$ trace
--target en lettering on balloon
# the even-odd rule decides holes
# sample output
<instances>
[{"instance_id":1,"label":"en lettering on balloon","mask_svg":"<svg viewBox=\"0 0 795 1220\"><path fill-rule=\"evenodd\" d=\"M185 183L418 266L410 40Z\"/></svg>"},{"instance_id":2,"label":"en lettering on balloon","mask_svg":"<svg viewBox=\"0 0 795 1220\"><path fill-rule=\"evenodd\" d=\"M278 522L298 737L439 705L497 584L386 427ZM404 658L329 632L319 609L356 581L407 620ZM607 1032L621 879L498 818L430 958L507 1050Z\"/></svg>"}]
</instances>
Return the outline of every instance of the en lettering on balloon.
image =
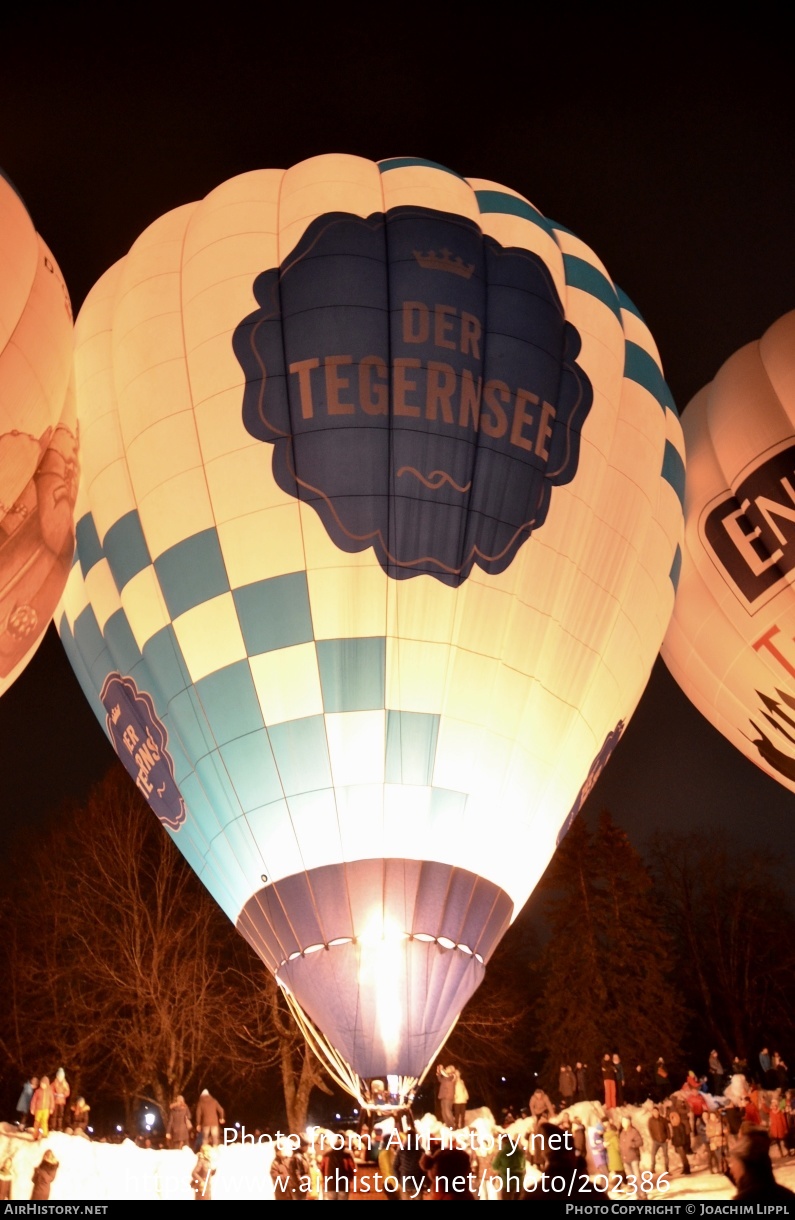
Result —
<instances>
[{"instance_id":1,"label":"en lettering on balloon","mask_svg":"<svg viewBox=\"0 0 795 1220\"><path fill-rule=\"evenodd\" d=\"M732 355L688 405L682 417L689 462L686 504L686 530L680 586L673 616L662 647L663 658L681 687L701 713L750 760L791 791L795 791L795 598L792 593L795 552L795 311L779 318L760 339L748 343Z\"/></svg>"}]
</instances>

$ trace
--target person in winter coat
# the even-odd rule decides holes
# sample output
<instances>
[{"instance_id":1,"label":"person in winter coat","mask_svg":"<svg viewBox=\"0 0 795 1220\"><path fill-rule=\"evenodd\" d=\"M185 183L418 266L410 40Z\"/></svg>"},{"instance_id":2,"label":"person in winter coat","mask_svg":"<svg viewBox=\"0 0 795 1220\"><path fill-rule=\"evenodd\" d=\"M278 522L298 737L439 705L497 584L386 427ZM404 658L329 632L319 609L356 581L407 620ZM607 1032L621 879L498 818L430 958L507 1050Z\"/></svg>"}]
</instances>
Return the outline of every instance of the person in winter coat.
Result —
<instances>
[{"instance_id":1,"label":"person in winter coat","mask_svg":"<svg viewBox=\"0 0 795 1220\"><path fill-rule=\"evenodd\" d=\"M49 1133L49 1122L54 1106L54 1095L47 1076L43 1076L38 1087L34 1092L31 1102L31 1112L33 1116L33 1132L36 1139L46 1138Z\"/></svg>"},{"instance_id":2,"label":"person in winter coat","mask_svg":"<svg viewBox=\"0 0 795 1220\"><path fill-rule=\"evenodd\" d=\"M766 1132L757 1128L748 1131L732 1152L730 1158L730 1174L737 1187L735 1200L750 1203L775 1203L786 1206L791 1214L795 1203L795 1193L777 1183L774 1177L769 1148L769 1140Z\"/></svg>"},{"instance_id":3,"label":"person in winter coat","mask_svg":"<svg viewBox=\"0 0 795 1220\"><path fill-rule=\"evenodd\" d=\"M625 1178L629 1178L629 1184L635 1188L638 1198L642 1199L646 1196L641 1189L640 1156L643 1144L642 1136L632 1123L631 1118L627 1116L622 1119L622 1125L619 1137L619 1145L625 1172Z\"/></svg>"},{"instance_id":4,"label":"person in winter coat","mask_svg":"<svg viewBox=\"0 0 795 1220\"><path fill-rule=\"evenodd\" d=\"M179 1149L190 1143L192 1126L189 1107L184 1100L184 1096L180 1094L170 1106L165 1138L170 1148Z\"/></svg>"},{"instance_id":5,"label":"person in winter coat","mask_svg":"<svg viewBox=\"0 0 795 1220\"><path fill-rule=\"evenodd\" d=\"M674 1107L671 1111L669 1117L671 1129L671 1143L681 1160L683 1174L689 1175L691 1171L688 1157L691 1153L690 1130L689 1118L685 1117Z\"/></svg>"},{"instance_id":6,"label":"person in winter coat","mask_svg":"<svg viewBox=\"0 0 795 1220\"><path fill-rule=\"evenodd\" d=\"M783 1092L786 1090L789 1082L789 1071L788 1066L784 1060L778 1052L774 1052L771 1059L771 1075L773 1083L772 1087L778 1088Z\"/></svg>"},{"instance_id":7,"label":"person in winter coat","mask_svg":"<svg viewBox=\"0 0 795 1220\"><path fill-rule=\"evenodd\" d=\"M577 1091L577 1079L570 1065L561 1065L559 1076L559 1095L561 1108L565 1109L572 1105Z\"/></svg>"},{"instance_id":8,"label":"person in winter coat","mask_svg":"<svg viewBox=\"0 0 795 1220\"><path fill-rule=\"evenodd\" d=\"M609 1053L605 1053L601 1067L604 1090L604 1106L606 1111L610 1111L616 1107L616 1072L612 1057Z\"/></svg>"},{"instance_id":9,"label":"person in winter coat","mask_svg":"<svg viewBox=\"0 0 795 1220\"><path fill-rule=\"evenodd\" d=\"M420 1200L427 1187L427 1180L420 1164L423 1152L418 1133L414 1130L410 1130L401 1136L400 1146L397 1150L393 1166L393 1172L398 1181L401 1200Z\"/></svg>"},{"instance_id":10,"label":"person in winter coat","mask_svg":"<svg viewBox=\"0 0 795 1220\"><path fill-rule=\"evenodd\" d=\"M212 1200L211 1185L211 1179L217 1170L212 1163L212 1154L210 1145L205 1143L200 1148L191 1176L190 1184L194 1194L194 1200Z\"/></svg>"},{"instance_id":11,"label":"person in winter coat","mask_svg":"<svg viewBox=\"0 0 795 1220\"><path fill-rule=\"evenodd\" d=\"M616 1107L623 1107L625 1099L624 1098L625 1074L623 1065L618 1054L614 1052L612 1059L615 1075Z\"/></svg>"},{"instance_id":12,"label":"person in winter coat","mask_svg":"<svg viewBox=\"0 0 795 1220\"><path fill-rule=\"evenodd\" d=\"M655 1065L653 1082L652 1087L652 1095L654 1100L661 1102L667 1098L671 1090L669 1075L664 1059L660 1056Z\"/></svg>"},{"instance_id":13,"label":"person in winter coat","mask_svg":"<svg viewBox=\"0 0 795 1220\"><path fill-rule=\"evenodd\" d=\"M71 1109L71 1113L72 1127L75 1133L79 1133L88 1137L88 1127L90 1107L86 1102L84 1097L80 1096L73 1105Z\"/></svg>"},{"instance_id":14,"label":"person in winter coat","mask_svg":"<svg viewBox=\"0 0 795 1220\"><path fill-rule=\"evenodd\" d=\"M524 1182L526 1166L526 1155L525 1150L518 1138L503 1131L497 1138L497 1146L492 1164L492 1177L500 1180L500 1200L521 1200L524 1196ZM543 1140L536 1140L534 1144L543 1146ZM539 1124L540 1131L545 1124Z\"/></svg>"},{"instance_id":15,"label":"person in winter coat","mask_svg":"<svg viewBox=\"0 0 795 1220\"><path fill-rule=\"evenodd\" d=\"M761 1072L761 1083L767 1088L768 1074L771 1068L771 1057L768 1048L766 1047L759 1052L759 1061Z\"/></svg>"},{"instance_id":16,"label":"person in winter coat","mask_svg":"<svg viewBox=\"0 0 795 1220\"><path fill-rule=\"evenodd\" d=\"M786 1112L786 1100L777 1089L769 1103L769 1119L768 1132L770 1143L775 1143L782 1158L788 1155L786 1148L786 1144L788 1132L788 1126Z\"/></svg>"},{"instance_id":17,"label":"person in winter coat","mask_svg":"<svg viewBox=\"0 0 795 1220\"><path fill-rule=\"evenodd\" d=\"M271 1177L274 1184L274 1199L307 1200L311 1183L307 1153L308 1144L302 1140L299 1147L293 1149L288 1158L277 1148L277 1153L271 1166ZM279 1166L277 1171L277 1156L279 1160Z\"/></svg>"},{"instance_id":18,"label":"person in winter coat","mask_svg":"<svg viewBox=\"0 0 795 1220\"><path fill-rule=\"evenodd\" d=\"M727 1158L726 1135L724 1127L724 1121L720 1112L716 1111L707 1111L704 1117L704 1123L708 1149L708 1163L710 1172L714 1174L724 1174L728 1167Z\"/></svg>"},{"instance_id":19,"label":"person in winter coat","mask_svg":"<svg viewBox=\"0 0 795 1220\"><path fill-rule=\"evenodd\" d=\"M540 1121L554 1117L555 1109L549 1097L544 1090L539 1087L534 1091L529 1100L530 1116Z\"/></svg>"},{"instance_id":20,"label":"person in winter coat","mask_svg":"<svg viewBox=\"0 0 795 1220\"><path fill-rule=\"evenodd\" d=\"M607 1154L605 1143L605 1125L598 1120L587 1129L587 1142L590 1148L591 1158L596 1174L604 1174L608 1173Z\"/></svg>"},{"instance_id":21,"label":"person in winter coat","mask_svg":"<svg viewBox=\"0 0 795 1220\"><path fill-rule=\"evenodd\" d=\"M51 1150L47 1149L44 1153L41 1161L32 1174L33 1188L30 1199L40 1201L49 1200L51 1186L60 1164Z\"/></svg>"},{"instance_id":22,"label":"person in winter coat","mask_svg":"<svg viewBox=\"0 0 795 1220\"><path fill-rule=\"evenodd\" d=\"M378 1171L383 1181L383 1189L389 1200L399 1200L399 1184L394 1174L394 1165L397 1149L386 1133L382 1138L378 1153Z\"/></svg>"},{"instance_id":23,"label":"person in winter coat","mask_svg":"<svg viewBox=\"0 0 795 1220\"><path fill-rule=\"evenodd\" d=\"M52 1131L63 1131L66 1106L71 1091L63 1067L58 1067L52 1086L54 1102L52 1117Z\"/></svg>"},{"instance_id":24,"label":"person in winter coat","mask_svg":"<svg viewBox=\"0 0 795 1220\"><path fill-rule=\"evenodd\" d=\"M471 1163L469 1154L461 1148L443 1146L441 1140L432 1140L429 1150L420 1157L420 1168L426 1173L431 1185L430 1199L435 1200L449 1200L474 1201L475 1197L471 1189Z\"/></svg>"},{"instance_id":25,"label":"person in winter coat","mask_svg":"<svg viewBox=\"0 0 795 1220\"><path fill-rule=\"evenodd\" d=\"M0 1201L7 1201L11 1199L11 1194L13 1179L13 1154L10 1154L5 1157L0 1165Z\"/></svg>"},{"instance_id":26,"label":"person in winter coat","mask_svg":"<svg viewBox=\"0 0 795 1220\"><path fill-rule=\"evenodd\" d=\"M328 1147L321 1159L320 1164L321 1180L324 1200L338 1201L342 1200L347 1201L356 1181L356 1165L350 1149L343 1145L339 1147Z\"/></svg>"},{"instance_id":27,"label":"person in winter coat","mask_svg":"<svg viewBox=\"0 0 795 1220\"><path fill-rule=\"evenodd\" d=\"M649 1122L649 1134L652 1141L651 1166L652 1173L656 1172L656 1165L658 1152L662 1152L664 1172L667 1176L670 1172L669 1167L668 1144L671 1134L671 1128L667 1119L660 1111L659 1107L654 1105Z\"/></svg>"},{"instance_id":28,"label":"person in winter coat","mask_svg":"<svg viewBox=\"0 0 795 1220\"><path fill-rule=\"evenodd\" d=\"M582 1101L589 1100L588 1095L587 1070L588 1065L578 1061L575 1066L576 1087L575 1101Z\"/></svg>"},{"instance_id":29,"label":"person in winter coat","mask_svg":"<svg viewBox=\"0 0 795 1220\"><path fill-rule=\"evenodd\" d=\"M273 1187L275 1201L290 1200L300 1200L307 1197L300 1192L301 1183L299 1179L295 1177L293 1170L292 1157L288 1155L282 1146L277 1144L270 1169L270 1175Z\"/></svg>"},{"instance_id":30,"label":"person in winter coat","mask_svg":"<svg viewBox=\"0 0 795 1220\"><path fill-rule=\"evenodd\" d=\"M743 1120L744 1106L739 1105L730 1099L722 1112L727 1132L727 1139L728 1147L731 1149L738 1139L740 1130Z\"/></svg>"},{"instance_id":31,"label":"person in winter coat","mask_svg":"<svg viewBox=\"0 0 795 1220\"><path fill-rule=\"evenodd\" d=\"M201 1133L203 1142L208 1142L214 1146L218 1145L220 1141L220 1128L225 1122L224 1110L216 1099L210 1095L209 1091L205 1087L202 1091L196 1107L195 1118L196 1131Z\"/></svg>"},{"instance_id":32,"label":"person in winter coat","mask_svg":"<svg viewBox=\"0 0 795 1220\"><path fill-rule=\"evenodd\" d=\"M565 1146L559 1147L560 1141L555 1137L560 1135L560 1128L550 1123L543 1123L540 1131L544 1137L545 1157L544 1173L547 1183L562 1179L567 1183L566 1198L587 1196L592 1202L595 1195L606 1195L606 1188L589 1180L587 1162L573 1148ZM548 1205L551 1195L536 1183L535 1188L531 1186L525 1194L525 1199L538 1201Z\"/></svg>"},{"instance_id":33,"label":"person in winter coat","mask_svg":"<svg viewBox=\"0 0 795 1220\"><path fill-rule=\"evenodd\" d=\"M460 1071L456 1067L454 1079L453 1118L454 1129L459 1130L465 1126L466 1118L466 1105L469 1099L469 1094L465 1083Z\"/></svg>"},{"instance_id":34,"label":"person in winter coat","mask_svg":"<svg viewBox=\"0 0 795 1220\"><path fill-rule=\"evenodd\" d=\"M618 1128L611 1120L604 1124L604 1144L606 1151L607 1172L610 1179L619 1184L624 1181L624 1165L621 1154Z\"/></svg>"},{"instance_id":35,"label":"person in winter coat","mask_svg":"<svg viewBox=\"0 0 795 1220\"><path fill-rule=\"evenodd\" d=\"M709 1057L708 1070L711 1092L713 1096L718 1096L723 1093L724 1083L724 1069L722 1063L716 1050L712 1050Z\"/></svg>"},{"instance_id":36,"label":"person in winter coat","mask_svg":"<svg viewBox=\"0 0 795 1220\"><path fill-rule=\"evenodd\" d=\"M441 1121L447 1126L451 1128L455 1126L454 1106L455 1090L455 1078L456 1070L453 1065L445 1066L438 1064L436 1070L438 1097Z\"/></svg>"},{"instance_id":37,"label":"person in winter coat","mask_svg":"<svg viewBox=\"0 0 795 1220\"><path fill-rule=\"evenodd\" d=\"M25 1128L31 1117L31 1104L33 1095L39 1084L38 1077L33 1076L24 1084L18 1100L16 1108L19 1117L17 1125L21 1130Z\"/></svg>"}]
</instances>

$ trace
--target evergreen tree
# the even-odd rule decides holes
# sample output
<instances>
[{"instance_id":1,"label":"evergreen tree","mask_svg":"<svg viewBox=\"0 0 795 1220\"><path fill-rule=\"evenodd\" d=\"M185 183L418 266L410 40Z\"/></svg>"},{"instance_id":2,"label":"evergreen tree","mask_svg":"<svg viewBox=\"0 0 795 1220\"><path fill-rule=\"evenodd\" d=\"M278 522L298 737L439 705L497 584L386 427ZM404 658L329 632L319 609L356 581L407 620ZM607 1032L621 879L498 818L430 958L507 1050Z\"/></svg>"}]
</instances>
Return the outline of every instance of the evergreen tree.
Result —
<instances>
[{"instance_id":1,"label":"evergreen tree","mask_svg":"<svg viewBox=\"0 0 795 1220\"><path fill-rule=\"evenodd\" d=\"M617 1051L621 1056L630 1094L641 1066L643 1083L648 1084L650 1067L660 1055L669 1061L676 1058L685 1019L684 1006L671 980L674 958L648 868L607 811L601 813L593 830L582 816L576 821L556 853L542 883L547 896L546 913L550 935L538 967L543 981L537 1028L538 1048L546 1053L545 1079L555 1089L561 1064L588 1063L593 1097L598 1095L601 1079L600 1065L605 1053Z\"/></svg>"}]
</instances>

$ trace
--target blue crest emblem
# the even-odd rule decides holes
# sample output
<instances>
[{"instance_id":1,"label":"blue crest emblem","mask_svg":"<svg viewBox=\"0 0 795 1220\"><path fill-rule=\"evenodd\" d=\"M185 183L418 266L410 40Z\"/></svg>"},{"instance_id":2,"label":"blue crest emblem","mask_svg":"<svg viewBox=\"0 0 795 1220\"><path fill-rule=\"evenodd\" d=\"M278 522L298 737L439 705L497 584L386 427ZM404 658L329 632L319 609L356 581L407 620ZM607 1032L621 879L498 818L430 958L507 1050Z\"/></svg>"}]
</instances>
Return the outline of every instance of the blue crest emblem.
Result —
<instances>
[{"instance_id":1,"label":"blue crest emblem","mask_svg":"<svg viewBox=\"0 0 795 1220\"><path fill-rule=\"evenodd\" d=\"M590 381L576 362L582 341L568 321L547 267L532 251L503 247L465 217L406 206L364 218L337 212L316 219L283 264L259 274L253 288L259 307L236 327L232 346L246 376L242 413L246 430L273 447L273 476L282 490L314 506L335 546L352 553L372 547L385 573L398 580L426 573L456 588L476 566L493 575L505 570L529 535L546 521L553 487L570 482L577 472L581 428L594 400Z\"/></svg>"}]
</instances>

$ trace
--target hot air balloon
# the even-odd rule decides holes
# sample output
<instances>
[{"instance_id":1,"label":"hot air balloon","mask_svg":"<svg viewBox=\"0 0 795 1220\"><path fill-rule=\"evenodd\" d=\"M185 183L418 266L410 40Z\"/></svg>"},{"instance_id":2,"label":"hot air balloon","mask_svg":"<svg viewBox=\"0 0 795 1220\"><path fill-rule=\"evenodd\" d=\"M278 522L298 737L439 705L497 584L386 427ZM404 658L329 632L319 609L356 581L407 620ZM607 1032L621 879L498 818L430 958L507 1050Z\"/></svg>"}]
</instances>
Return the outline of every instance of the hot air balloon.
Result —
<instances>
[{"instance_id":1,"label":"hot air balloon","mask_svg":"<svg viewBox=\"0 0 795 1220\"><path fill-rule=\"evenodd\" d=\"M71 566L74 550L74 509L78 474L75 414L71 383L73 328L70 301L62 275L50 251L39 236L24 205L10 181L0 171L0 695L11 685L33 656L53 616Z\"/></svg>"},{"instance_id":2,"label":"hot air balloon","mask_svg":"<svg viewBox=\"0 0 795 1220\"><path fill-rule=\"evenodd\" d=\"M678 596L661 652L666 665L694 706L743 754L773 778L795 793L795 597L791 581L795 562L795 310L778 319L759 340L747 344L731 356L682 413L688 461L685 540Z\"/></svg>"},{"instance_id":3,"label":"hot air balloon","mask_svg":"<svg viewBox=\"0 0 795 1220\"><path fill-rule=\"evenodd\" d=\"M130 774L201 879L276 977L309 1039L340 1081L364 1105L376 1077L397 1105L411 1095L484 975L489 956L533 889L643 693L673 606L682 518L684 460L680 426L649 330L588 247L513 190L412 157L381 161L329 154L280 170L248 172L154 222L90 292L76 326L76 386L85 471L78 510L77 555L58 618L61 639L84 690Z\"/></svg>"}]
</instances>

